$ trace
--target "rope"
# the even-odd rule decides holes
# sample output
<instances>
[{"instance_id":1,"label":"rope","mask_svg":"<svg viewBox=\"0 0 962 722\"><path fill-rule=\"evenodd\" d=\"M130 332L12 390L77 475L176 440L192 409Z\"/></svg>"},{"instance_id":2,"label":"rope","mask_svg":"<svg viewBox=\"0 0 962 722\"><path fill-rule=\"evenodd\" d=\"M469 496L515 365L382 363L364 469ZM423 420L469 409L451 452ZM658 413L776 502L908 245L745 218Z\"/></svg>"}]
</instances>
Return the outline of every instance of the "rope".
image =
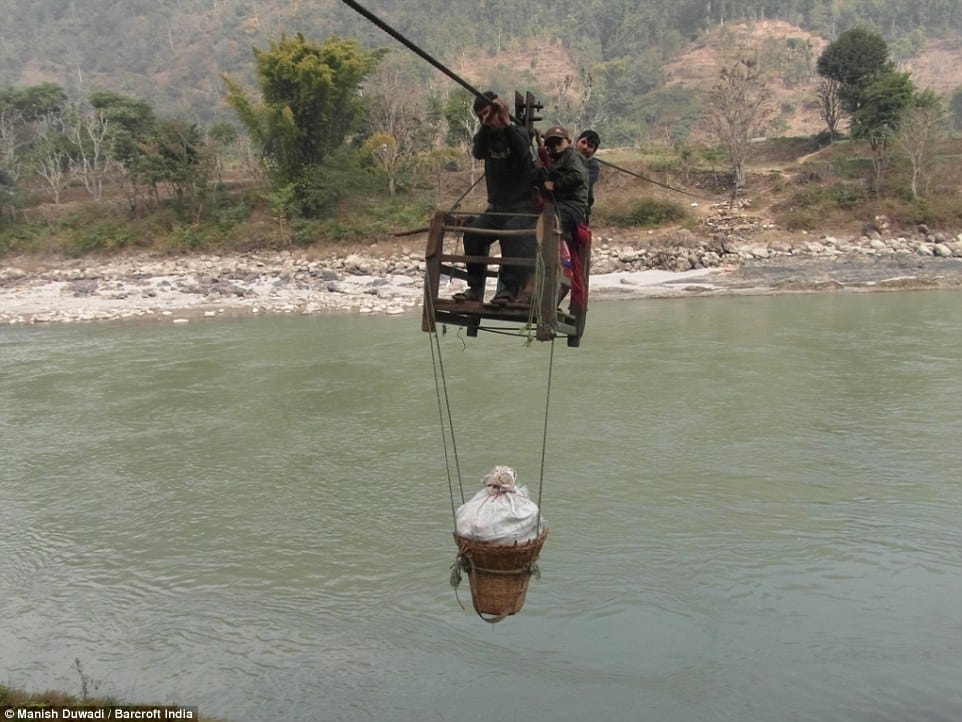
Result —
<instances>
[{"instance_id":1,"label":"rope","mask_svg":"<svg viewBox=\"0 0 962 722\"><path fill-rule=\"evenodd\" d=\"M663 188L701 200L704 202L711 202L711 200L704 197L653 179L644 175L637 173L605 160L595 157L600 163L618 171Z\"/></svg>"},{"instance_id":2,"label":"rope","mask_svg":"<svg viewBox=\"0 0 962 722\"><path fill-rule=\"evenodd\" d=\"M483 172L478 179L468 187L468 188L455 202L449 210L454 211L459 207L461 203L468 194L485 178L485 174Z\"/></svg>"},{"instance_id":3,"label":"rope","mask_svg":"<svg viewBox=\"0 0 962 722\"><path fill-rule=\"evenodd\" d=\"M456 443L453 419L443 362L439 335L436 327L429 335L440 425L453 522L456 529L456 500L451 470L453 460L461 503L465 502L463 483ZM551 386L552 382L555 340L552 336L548 368L546 398L539 475L537 504L539 511L537 528L541 528L541 511L543 495ZM540 304L535 301L543 297L545 277L545 262L540 247L536 256L535 287L529 307L528 323L524 331L527 346L533 342L533 331L536 321L540 316ZM517 335L518 331L514 329L479 325L478 330L507 335ZM425 296L431 318L435 317L434 299L428 292ZM555 213L554 223L560 225L560 220ZM451 455L448 449L448 437L450 433Z\"/></svg>"},{"instance_id":4,"label":"rope","mask_svg":"<svg viewBox=\"0 0 962 722\"><path fill-rule=\"evenodd\" d=\"M544 479L544 475L548 430L549 408L550 402L555 341L552 337L549 360L545 407L540 472L537 504L539 512L537 529L541 529L542 498Z\"/></svg>"},{"instance_id":5,"label":"rope","mask_svg":"<svg viewBox=\"0 0 962 722\"><path fill-rule=\"evenodd\" d=\"M456 508L454 486L451 471L451 457L448 452L448 433L450 433L451 446L453 459L461 501L464 504L464 492L456 443L452 414L441 352L440 339L435 325L435 330L429 333L429 343L431 351L437 401L442 438L443 451L451 504L452 520L456 527ZM435 311L430 292L425 295L430 306L429 312L434 319ZM445 424L445 411L447 415L447 428Z\"/></svg>"}]
</instances>

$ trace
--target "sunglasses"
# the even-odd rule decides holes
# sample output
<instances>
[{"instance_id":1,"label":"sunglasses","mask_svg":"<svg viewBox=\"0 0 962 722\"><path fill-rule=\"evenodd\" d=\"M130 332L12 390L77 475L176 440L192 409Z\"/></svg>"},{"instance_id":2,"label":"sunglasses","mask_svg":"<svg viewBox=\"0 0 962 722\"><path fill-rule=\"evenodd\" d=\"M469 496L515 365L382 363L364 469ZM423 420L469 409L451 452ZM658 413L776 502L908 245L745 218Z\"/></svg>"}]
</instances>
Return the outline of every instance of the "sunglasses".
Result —
<instances>
[{"instance_id":1,"label":"sunglasses","mask_svg":"<svg viewBox=\"0 0 962 722\"><path fill-rule=\"evenodd\" d=\"M545 141L545 145L548 147L552 147L557 146L562 144L564 139L554 137L556 138L550 138Z\"/></svg>"}]
</instances>

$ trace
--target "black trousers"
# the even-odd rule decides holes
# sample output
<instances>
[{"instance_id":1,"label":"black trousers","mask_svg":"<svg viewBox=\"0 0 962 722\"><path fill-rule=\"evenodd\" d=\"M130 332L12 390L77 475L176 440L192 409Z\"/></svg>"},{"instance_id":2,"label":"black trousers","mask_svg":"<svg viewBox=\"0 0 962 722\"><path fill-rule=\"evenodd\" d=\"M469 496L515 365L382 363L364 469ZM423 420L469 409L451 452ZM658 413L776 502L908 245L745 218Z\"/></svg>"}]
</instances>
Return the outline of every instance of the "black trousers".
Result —
<instances>
[{"instance_id":1,"label":"black trousers","mask_svg":"<svg viewBox=\"0 0 962 722\"><path fill-rule=\"evenodd\" d=\"M530 234L504 236L474 234L469 231L464 232L463 242L466 255L483 256L490 255L490 247L497 240L500 244L502 257L521 258L535 258L537 251L537 243L534 229L538 218L533 211L498 212L488 209L471 226L478 228L497 230L532 230ZM504 285L514 292L518 292L524 285L530 273L530 268L512 266L502 266L499 276ZM486 264L467 263L468 286L483 289L487 270Z\"/></svg>"}]
</instances>

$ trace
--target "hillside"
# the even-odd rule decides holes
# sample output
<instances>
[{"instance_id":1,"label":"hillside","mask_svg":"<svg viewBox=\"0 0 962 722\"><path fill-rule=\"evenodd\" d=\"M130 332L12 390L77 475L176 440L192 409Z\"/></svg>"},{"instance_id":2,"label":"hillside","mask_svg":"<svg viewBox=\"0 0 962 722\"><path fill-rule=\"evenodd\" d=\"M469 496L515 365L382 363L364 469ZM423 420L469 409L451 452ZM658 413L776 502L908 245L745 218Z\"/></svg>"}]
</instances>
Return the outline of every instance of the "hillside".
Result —
<instances>
[{"instance_id":1,"label":"hillside","mask_svg":"<svg viewBox=\"0 0 962 722\"><path fill-rule=\"evenodd\" d=\"M962 0L952 0L916 19L913 8L853 0L844 23L825 18L773 0L764 9L767 18L793 17L797 22L773 19L759 21L755 4L740 0L716 4L679 2L664 6L654 0L557 0L551 15L566 22L545 24L543 7L521 1L511 21L505 20L500 3L469 0L366 0L363 4L474 84L503 91L532 90L545 102L545 118L569 123L578 118L631 145L642 134L651 108L661 112L661 124L677 123L669 108L677 96L656 97L660 91L684 88L696 93L711 86L721 65L747 53L758 54L779 78L773 91L783 114L772 134L803 135L821 130L813 100L815 60L829 39L856 22L887 29L886 39L920 87L931 87L946 95L962 83L962 37L938 17L956 17ZM332 34L358 38L362 44L390 48L394 57L408 57L411 88L442 94L456 86L337 0L281 0L267 5L236 0L182 0L177 3L111 3L106 0L87 0L82 6L57 0L0 0L0 88L49 82L60 85L75 99L98 90L114 90L147 99L160 114L181 114L201 123L234 118L224 102L223 73L253 85L252 47L265 48L283 34L301 33L319 41Z\"/></svg>"},{"instance_id":2,"label":"hillside","mask_svg":"<svg viewBox=\"0 0 962 722\"><path fill-rule=\"evenodd\" d=\"M770 66L775 76L771 92L781 112L772 134L791 137L816 135L825 129L819 113L816 95L817 82L816 61L828 43L824 38L785 21L767 20L753 23L734 23L714 28L681 47L662 67L662 81L665 88L682 88L699 93L710 89L717 80L720 69L744 57L759 57ZM473 84L524 83L536 78L550 92L546 100L546 121L550 122L552 109L559 105L559 97L565 98L569 104L576 104L585 90L585 73L578 66L573 54L559 42L542 39L532 42L511 42L494 56L462 51L451 65L452 69ZM899 65L901 71L910 72L918 88L931 88L948 99L954 89L962 85L962 35L952 39L937 39L926 42L917 56ZM532 46L539 48L536 59L532 57Z\"/></svg>"}]
</instances>

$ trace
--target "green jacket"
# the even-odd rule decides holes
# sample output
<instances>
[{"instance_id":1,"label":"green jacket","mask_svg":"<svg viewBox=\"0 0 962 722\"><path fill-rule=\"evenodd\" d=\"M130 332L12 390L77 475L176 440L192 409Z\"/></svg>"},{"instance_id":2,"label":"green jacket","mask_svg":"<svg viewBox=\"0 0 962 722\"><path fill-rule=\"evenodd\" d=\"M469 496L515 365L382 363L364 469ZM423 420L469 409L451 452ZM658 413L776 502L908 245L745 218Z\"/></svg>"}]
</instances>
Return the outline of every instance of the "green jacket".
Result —
<instances>
[{"instance_id":1,"label":"green jacket","mask_svg":"<svg viewBox=\"0 0 962 722\"><path fill-rule=\"evenodd\" d=\"M580 221L585 221L588 209L589 190L588 175L584 159L573 147L569 146L560 155L551 157L551 166L547 173L547 180L554 182L554 189L547 197L553 197L554 204L564 207L574 214Z\"/></svg>"}]
</instances>

